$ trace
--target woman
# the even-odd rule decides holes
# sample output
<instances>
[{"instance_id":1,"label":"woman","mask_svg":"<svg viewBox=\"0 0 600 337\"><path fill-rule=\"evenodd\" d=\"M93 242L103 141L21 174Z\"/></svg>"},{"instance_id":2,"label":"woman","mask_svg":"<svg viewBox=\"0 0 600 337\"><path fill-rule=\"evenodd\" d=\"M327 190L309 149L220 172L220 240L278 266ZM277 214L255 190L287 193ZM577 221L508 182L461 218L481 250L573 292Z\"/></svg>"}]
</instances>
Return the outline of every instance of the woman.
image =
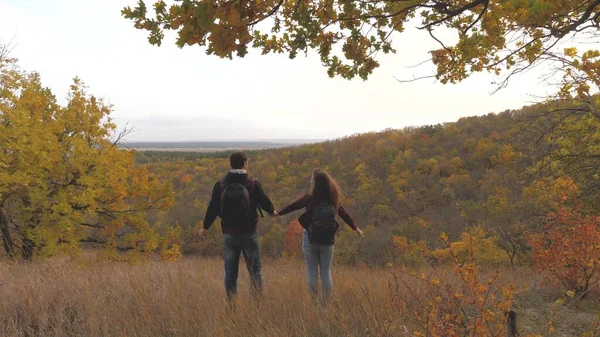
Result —
<instances>
[{"instance_id":1,"label":"woman","mask_svg":"<svg viewBox=\"0 0 600 337\"><path fill-rule=\"evenodd\" d=\"M333 257L334 247L333 245L316 244L309 239L309 234L313 220L313 212L317 207L322 208L323 205L331 206L344 221L349 226L363 238L364 233L358 228L354 221L341 204L342 194L338 185L332 177L325 171L317 168L313 172L310 182L310 193L306 195L284 208L276 214L281 216L303 208L307 210L298 218L299 222L304 229L302 249L306 263L308 276L308 286L312 294L316 298L318 287L318 270L320 269L321 280L324 300L328 299L332 290L331 266Z\"/></svg>"}]
</instances>

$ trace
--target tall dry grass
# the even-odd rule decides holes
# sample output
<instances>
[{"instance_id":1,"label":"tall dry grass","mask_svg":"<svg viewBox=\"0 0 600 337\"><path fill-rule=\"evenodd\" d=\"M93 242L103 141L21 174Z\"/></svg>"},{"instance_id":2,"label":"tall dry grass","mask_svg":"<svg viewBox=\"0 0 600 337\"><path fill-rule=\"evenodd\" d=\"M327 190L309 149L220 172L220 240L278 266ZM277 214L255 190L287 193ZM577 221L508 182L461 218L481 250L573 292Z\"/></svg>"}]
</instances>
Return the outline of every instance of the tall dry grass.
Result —
<instances>
[{"instance_id":1,"label":"tall dry grass","mask_svg":"<svg viewBox=\"0 0 600 337\"><path fill-rule=\"evenodd\" d=\"M240 267L239 294L234 310L226 303L223 285L223 265L219 259L188 258L175 262L154 262L135 265L105 262L83 265L63 260L33 264L0 263L0 336L324 336L409 336L404 326L410 328L410 311L392 310L389 305L394 289L390 271L335 266L333 275L335 289L333 303L326 309L313 303L306 289L304 265L299 261L281 260L264 262L263 272L265 284L264 298L257 304L250 295L248 278L243 262ZM538 278L524 272L516 277L536 283ZM449 269L445 274L450 280L453 274ZM512 272L504 277L508 280L515 277ZM416 286L410 290L418 294L420 288ZM545 322L541 318L539 323L542 327Z\"/></svg>"},{"instance_id":2,"label":"tall dry grass","mask_svg":"<svg viewBox=\"0 0 600 337\"><path fill-rule=\"evenodd\" d=\"M40 264L1 264L0 271L2 282L0 289L0 336L381 336L385 328L392 332L392 324L400 319L384 307L387 278L370 270L352 270L345 268L336 268L334 275L336 282L336 299L327 311L313 304L306 290L304 270L299 262L270 262L264 268L265 291L263 299L257 304L250 295L248 278L242 262L240 273L238 300L234 311L225 301L222 262L217 259L186 259L177 262L130 265L114 263L102 263L87 267L64 261Z\"/></svg>"}]
</instances>

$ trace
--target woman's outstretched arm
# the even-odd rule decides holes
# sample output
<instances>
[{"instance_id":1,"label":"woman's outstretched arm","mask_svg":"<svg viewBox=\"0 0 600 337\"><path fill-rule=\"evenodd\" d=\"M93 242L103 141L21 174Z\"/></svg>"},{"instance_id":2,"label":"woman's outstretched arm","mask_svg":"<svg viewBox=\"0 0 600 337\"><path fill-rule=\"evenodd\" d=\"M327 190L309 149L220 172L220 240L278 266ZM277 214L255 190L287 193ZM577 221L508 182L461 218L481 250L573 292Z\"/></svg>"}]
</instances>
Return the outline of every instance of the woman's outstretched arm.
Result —
<instances>
[{"instance_id":1,"label":"woman's outstretched arm","mask_svg":"<svg viewBox=\"0 0 600 337\"><path fill-rule=\"evenodd\" d=\"M346 210L343 206L340 206L338 210L338 215L343 219L346 224L354 230L355 230L358 228L354 220L351 216Z\"/></svg>"},{"instance_id":2,"label":"woman's outstretched arm","mask_svg":"<svg viewBox=\"0 0 600 337\"><path fill-rule=\"evenodd\" d=\"M338 210L338 215L343 219L346 224L354 230L363 238L364 234L361 229L359 229L354 220L351 216L346 210L343 206L340 206Z\"/></svg>"},{"instance_id":3,"label":"woman's outstretched arm","mask_svg":"<svg viewBox=\"0 0 600 337\"><path fill-rule=\"evenodd\" d=\"M291 204L285 207L278 212L278 215L284 215L292 212L306 207L308 199L308 195L304 195L303 197L297 200Z\"/></svg>"}]
</instances>

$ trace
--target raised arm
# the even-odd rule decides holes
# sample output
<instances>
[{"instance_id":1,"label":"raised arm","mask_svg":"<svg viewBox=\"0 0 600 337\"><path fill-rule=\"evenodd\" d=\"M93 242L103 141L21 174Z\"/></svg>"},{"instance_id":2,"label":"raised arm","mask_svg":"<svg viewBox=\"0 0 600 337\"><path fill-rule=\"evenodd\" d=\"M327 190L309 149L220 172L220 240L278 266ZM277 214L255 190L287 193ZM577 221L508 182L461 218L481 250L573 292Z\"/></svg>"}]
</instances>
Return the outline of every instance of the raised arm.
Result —
<instances>
[{"instance_id":1,"label":"raised arm","mask_svg":"<svg viewBox=\"0 0 600 337\"><path fill-rule=\"evenodd\" d=\"M351 216L346 210L343 206L340 206L338 210L338 215L343 219L346 224L354 230L363 238L364 234L361 229L359 229L354 220Z\"/></svg>"},{"instance_id":2,"label":"raised arm","mask_svg":"<svg viewBox=\"0 0 600 337\"><path fill-rule=\"evenodd\" d=\"M306 207L308 199L308 195L304 195L303 197L297 200L291 204L285 207L278 212L278 215L284 215L292 212Z\"/></svg>"}]
</instances>

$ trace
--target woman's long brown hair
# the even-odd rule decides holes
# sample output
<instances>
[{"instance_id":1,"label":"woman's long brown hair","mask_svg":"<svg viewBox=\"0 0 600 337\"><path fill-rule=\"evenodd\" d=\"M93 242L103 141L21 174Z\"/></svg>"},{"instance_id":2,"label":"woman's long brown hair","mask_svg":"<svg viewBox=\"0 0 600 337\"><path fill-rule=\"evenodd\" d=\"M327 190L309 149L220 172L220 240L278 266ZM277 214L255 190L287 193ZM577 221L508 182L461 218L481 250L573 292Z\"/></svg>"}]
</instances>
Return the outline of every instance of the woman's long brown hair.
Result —
<instances>
[{"instance_id":1,"label":"woman's long brown hair","mask_svg":"<svg viewBox=\"0 0 600 337\"><path fill-rule=\"evenodd\" d=\"M317 167L313 172L313 187L310 193L311 199L311 206L313 207L322 204L331 204L337 210L341 206L342 200L342 193L340 188L336 181L325 171Z\"/></svg>"}]
</instances>

